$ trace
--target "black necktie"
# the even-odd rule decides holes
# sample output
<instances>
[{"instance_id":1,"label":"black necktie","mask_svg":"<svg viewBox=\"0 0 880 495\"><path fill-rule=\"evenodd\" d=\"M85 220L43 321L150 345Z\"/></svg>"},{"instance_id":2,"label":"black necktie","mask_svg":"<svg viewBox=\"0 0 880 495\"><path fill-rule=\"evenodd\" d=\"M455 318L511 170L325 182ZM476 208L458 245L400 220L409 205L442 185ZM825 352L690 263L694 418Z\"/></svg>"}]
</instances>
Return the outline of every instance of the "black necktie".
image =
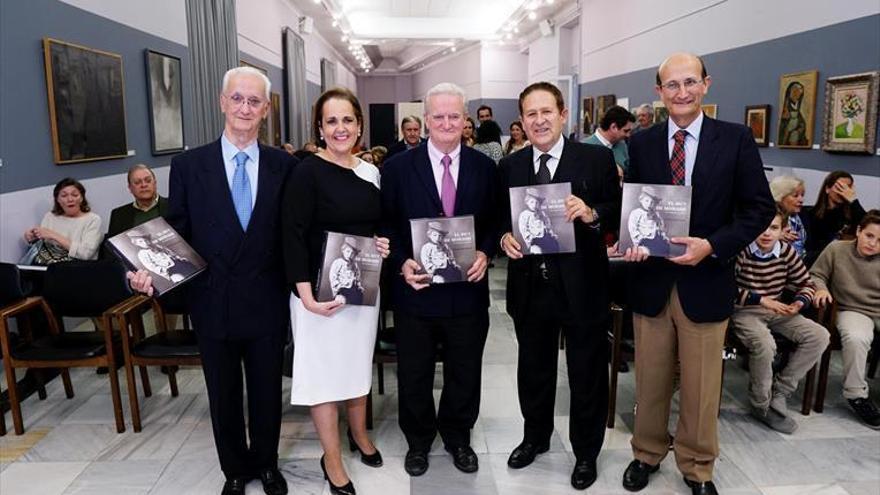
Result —
<instances>
[{"instance_id":1,"label":"black necktie","mask_svg":"<svg viewBox=\"0 0 880 495\"><path fill-rule=\"evenodd\" d=\"M536 184L547 184L551 182L551 174L547 164L552 155L545 153L539 156L539 162L540 162L538 171L536 175Z\"/></svg>"}]
</instances>

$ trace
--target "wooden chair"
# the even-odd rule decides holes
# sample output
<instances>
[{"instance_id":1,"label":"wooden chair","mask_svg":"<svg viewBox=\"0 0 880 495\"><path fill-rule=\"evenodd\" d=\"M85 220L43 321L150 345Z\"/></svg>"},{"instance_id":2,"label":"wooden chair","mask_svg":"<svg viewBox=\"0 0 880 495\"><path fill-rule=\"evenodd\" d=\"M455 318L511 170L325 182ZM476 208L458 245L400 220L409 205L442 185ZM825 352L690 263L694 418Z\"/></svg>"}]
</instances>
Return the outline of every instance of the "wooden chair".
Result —
<instances>
[{"instance_id":1,"label":"wooden chair","mask_svg":"<svg viewBox=\"0 0 880 495\"><path fill-rule=\"evenodd\" d=\"M130 303L130 295L123 267L116 262L86 262L72 261L50 265L46 273L43 297L27 298L4 308L0 313L0 338L14 427L17 436L23 434L24 430L15 374L15 368L60 368L66 396L71 399L74 395L68 367L107 367L117 432L122 433L125 429L115 358L117 345L114 341L111 315ZM16 347L11 346L8 323L9 319L32 312L42 312L48 327L48 336L34 340L30 335L22 335L23 343ZM92 317L97 330L89 332L64 332L61 316Z\"/></svg>"},{"instance_id":2,"label":"wooden chair","mask_svg":"<svg viewBox=\"0 0 880 495\"><path fill-rule=\"evenodd\" d=\"M624 354L622 350L624 308L616 303L612 303L610 309L612 320L612 331L609 335L609 339L611 346L611 358L609 378L609 387L608 410L607 414L606 427L610 429L614 428L615 423L618 376L621 362L628 361L634 359L634 355L631 353Z\"/></svg>"},{"instance_id":3,"label":"wooden chair","mask_svg":"<svg viewBox=\"0 0 880 495\"><path fill-rule=\"evenodd\" d=\"M138 392L133 367L165 366L172 397L177 397L179 393L176 378L177 367L183 365L202 366L195 332L186 329L182 330L169 329L167 325L167 314L160 301L143 296L138 296L129 301L128 305L117 307L113 315L121 329L122 345L133 429L137 432L143 431L139 407ZM149 308L153 309L158 325L157 332L149 337L145 337L143 322L143 312ZM152 395L149 381L147 378L143 383L145 398Z\"/></svg>"},{"instance_id":4,"label":"wooden chair","mask_svg":"<svg viewBox=\"0 0 880 495\"><path fill-rule=\"evenodd\" d=\"M827 385L830 368L830 360L832 351L842 349L842 345L840 335L837 329L836 322L838 310L837 303L834 302L830 305L820 308L819 307L817 320L821 324L828 330L830 337L830 341L828 346L820 359L819 374L814 410L818 413L824 412L824 404L827 391Z\"/></svg>"}]
</instances>

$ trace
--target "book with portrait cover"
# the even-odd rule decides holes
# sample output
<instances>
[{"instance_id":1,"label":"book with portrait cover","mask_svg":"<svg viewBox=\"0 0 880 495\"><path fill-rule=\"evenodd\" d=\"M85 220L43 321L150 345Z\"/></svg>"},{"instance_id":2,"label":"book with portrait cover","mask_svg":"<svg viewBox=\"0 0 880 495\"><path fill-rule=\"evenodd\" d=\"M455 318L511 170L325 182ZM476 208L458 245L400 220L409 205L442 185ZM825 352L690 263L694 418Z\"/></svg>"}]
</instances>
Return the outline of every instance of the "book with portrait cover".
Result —
<instances>
[{"instance_id":1,"label":"book with portrait cover","mask_svg":"<svg viewBox=\"0 0 880 495\"><path fill-rule=\"evenodd\" d=\"M378 298L381 269L383 260L376 246L375 238L327 231L322 256L322 262L315 291L317 301L326 302L337 300L347 305L368 306L375 306Z\"/></svg>"},{"instance_id":2,"label":"book with portrait cover","mask_svg":"<svg viewBox=\"0 0 880 495\"><path fill-rule=\"evenodd\" d=\"M576 252L574 225L565 219L565 200L571 193L571 183L561 183L513 187L509 189L509 195L512 226L512 233L521 247L521 252L525 255L564 253Z\"/></svg>"},{"instance_id":3,"label":"book with portrait cover","mask_svg":"<svg viewBox=\"0 0 880 495\"><path fill-rule=\"evenodd\" d=\"M467 281L467 273L476 260L474 216L466 216L410 219L413 250L413 258L422 268L421 273L430 275L430 284L441 284Z\"/></svg>"},{"instance_id":4,"label":"book with portrait cover","mask_svg":"<svg viewBox=\"0 0 880 495\"><path fill-rule=\"evenodd\" d=\"M619 244L618 251L622 253L628 248L636 247L647 250L650 256L670 258L684 254L686 247L682 244L670 243L672 237L685 237L689 235L692 190L690 186L625 183L623 189Z\"/></svg>"},{"instance_id":5,"label":"book with portrait cover","mask_svg":"<svg viewBox=\"0 0 880 495\"><path fill-rule=\"evenodd\" d=\"M156 297L160 296L204 271L207 265L203 258L160 216L109 238L106 242L110 249L130 269L135 271L144 269L150 272Z\"/></svg>"}]
</instances>

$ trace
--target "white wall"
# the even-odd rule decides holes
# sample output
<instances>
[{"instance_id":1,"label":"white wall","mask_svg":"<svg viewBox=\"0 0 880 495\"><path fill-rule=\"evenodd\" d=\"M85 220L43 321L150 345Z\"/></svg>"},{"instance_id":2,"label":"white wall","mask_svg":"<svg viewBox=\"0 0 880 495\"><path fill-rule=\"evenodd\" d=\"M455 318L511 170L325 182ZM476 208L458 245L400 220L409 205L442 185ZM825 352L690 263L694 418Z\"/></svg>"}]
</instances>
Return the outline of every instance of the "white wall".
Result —
<instances>
[{"instance_id":1,"label":"white wall","mask_svg":"<svg viewBox=\"0 0 880 495\"><path fill-rule=\"evenodd\" d=\"M515 46L500 46L487 43L481 47L480 54L481 58L480 73L480 94L471 96L471 98L494 99L517 99L519 94L527 84L528 76L528 56L524 54Z\"/></svg>"},{"instance_id":2,"label":"white wall","mask_svg":"<svg viewBox=\"0 0 880 495\"><path fill-rule=\"evenodd\" d=\"M880 3L876 0L849 0L843 3L823 0L680 0L670 2L583 0L581 14L581 83L656 66L669 54L675 51L687 51L699 54L711 53L757 43L870 15L880 13Z\"/></svg>"},{"instance_id":3,"label":"white wall","mask_svg":"<svg viewBox=\"0 0 880 495\"><path fill-rule=\"evenodd\" d=\"M282 31L286 27L292 27L304 39L306 62L306 77L309 82L320 84L321 80L320 59L325 58L337 63L337 84L356 91L356 77L342 61L342 56L316 32L306 35L298 32L298 20L301 15L287 0L249 0L245 2L239 2L236 11L239 50L251 55L278 67L283 67Z\"/></svg>"},{"instance_id":4,"label":"white wall","mask_svg":"<svg viewBox=\"0 0 880 495\"><path fill-rule=\"evenodd\" d=\"M148 1L116 0L111 1L103 0L59 0L70 5L128 26L184 45L188 45L185 0L152 0ZM26 22L34 20L22 20Z\"/></svg>"},{"instance_id":5,"label":"white wall","mask_svg":"<svg viewBox=\"0 0 880 495\"><path fill-rule=\"evenodd\" d=\"M481 92L481 49L478 44L465 50L459 51L456 55L429 66L413 74L412 78L413 86L412 95L414 99L423 99L429 89L440 82L451 82L460 86L465 90L468 99L480 98Z\"/></svg>"},{"instance_id":6,"label":"white wall","mask_svg":"<svg viewBox=\"0 0 880 495\"><path fill-rule=\"evenodd\" d=\"M559 73L559 30L555 29L552 36L546 37L540 37L529 44L528 51L528 83L546 80L555 80Z\"/></svg>"},{"instance_id":7,"label":"white wall","mask_svg":"<svg viewBox=\"0 0 880 495\"><path fill-rule=\"evenodd\" d=\"M357 92L360 103L365 116L365 121L363 133L369 142L369 108L370 104L391 104L413 100L412 87L412 75L384 76L380 75L362 76L357 76ZM402 116L396 116L395 121L399 123Z\"/></svg>"}]
</instances>

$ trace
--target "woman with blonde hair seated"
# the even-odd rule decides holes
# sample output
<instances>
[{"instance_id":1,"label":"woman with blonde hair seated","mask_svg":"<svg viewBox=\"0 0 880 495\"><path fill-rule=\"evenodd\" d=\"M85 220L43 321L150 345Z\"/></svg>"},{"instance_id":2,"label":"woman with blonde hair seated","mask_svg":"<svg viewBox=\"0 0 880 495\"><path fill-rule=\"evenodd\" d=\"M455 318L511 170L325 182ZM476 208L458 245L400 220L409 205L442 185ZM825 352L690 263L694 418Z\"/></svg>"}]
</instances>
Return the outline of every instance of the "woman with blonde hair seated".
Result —
<instances>
[{"instance_id":1,"label":"woman with blonde hair seated","mask_svg":"<svg viewBox=\"0 0 880 495\"><path fill-rule=\"evenodd\" d=\"M804 180L794 176L779 176L771 180L770 189L779 210L788 215L788 222L784 229L781 240L791 245L802 259L805 255L807 232L803 219L799 216L803 207L805 191Z\"/></svg>"}]
</instances>

